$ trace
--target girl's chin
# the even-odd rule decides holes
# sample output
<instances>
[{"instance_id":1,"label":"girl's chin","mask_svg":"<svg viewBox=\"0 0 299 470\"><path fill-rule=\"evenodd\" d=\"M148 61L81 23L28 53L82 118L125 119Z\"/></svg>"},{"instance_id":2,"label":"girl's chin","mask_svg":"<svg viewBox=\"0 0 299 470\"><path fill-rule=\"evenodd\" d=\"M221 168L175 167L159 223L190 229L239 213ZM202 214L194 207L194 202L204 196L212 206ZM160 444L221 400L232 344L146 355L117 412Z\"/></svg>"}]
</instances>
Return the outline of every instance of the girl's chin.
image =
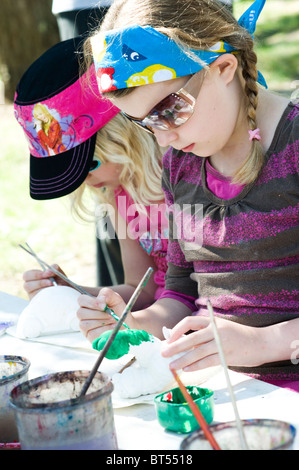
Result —
<instances>
[{"instance_id":1,"label":"girl's chin","mask_svg":"<svg viewBox=\"0 0 299 470\"><path fill-rule=\"evenodd\" d=\"M185 153L192 153L197 156L202 157L209 157L211 154L210 149L204 148L199 144L194 143L180 150L184 152Z\"/></svg>"},{"instance_id":2,"label":"girl's chin","mask_svg":"<svg viewBox=\"0 0 299 470\"><path fill-rule=\"evenodd\" d=\"M193 143L186 147L181 149L182 151L186 153L191 152L192 152L195 146L195 143Z\"/></svg>"},{"instance_id":3,"label":"girl's chin","mask_svg":"<svg viewBox=\"0 0 299 470\"><path fill-rule=\"evenodd\" d=\"M215 150L215 148L211 148L213 147L211 145L209 149L209 146L203 146L194 144L194 146L192 150L192 153L197 156L200 157L204 158L209 157L214 154Z\"/></svg>"}]
</instances>

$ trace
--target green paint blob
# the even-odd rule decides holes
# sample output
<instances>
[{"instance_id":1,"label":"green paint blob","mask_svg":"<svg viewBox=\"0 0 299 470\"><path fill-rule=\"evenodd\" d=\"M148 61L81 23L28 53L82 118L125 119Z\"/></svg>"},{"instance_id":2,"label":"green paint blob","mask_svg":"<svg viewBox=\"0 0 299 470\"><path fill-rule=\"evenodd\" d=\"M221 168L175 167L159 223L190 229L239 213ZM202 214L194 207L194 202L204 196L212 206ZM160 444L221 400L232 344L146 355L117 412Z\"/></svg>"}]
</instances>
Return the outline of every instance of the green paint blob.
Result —
<instances>
[{"instance_id":1,"label":"green paint blob","mask_svg":"<svg viewBox=\"0 0 299 470\"><path fill-rule=\"evenodd\" d=\"M131 345L137 346L144 342L153 342L153 336L145 331L143 330L137 330L131 329L129 330L119 331L107 352L105 357L112 360L117 359L127 354L128 354ZM92 346L95 350L101 351L104 347L110 336L112 332L112 330L105 332L98 338L93 341Z\"/></svg>"}]
</instances>

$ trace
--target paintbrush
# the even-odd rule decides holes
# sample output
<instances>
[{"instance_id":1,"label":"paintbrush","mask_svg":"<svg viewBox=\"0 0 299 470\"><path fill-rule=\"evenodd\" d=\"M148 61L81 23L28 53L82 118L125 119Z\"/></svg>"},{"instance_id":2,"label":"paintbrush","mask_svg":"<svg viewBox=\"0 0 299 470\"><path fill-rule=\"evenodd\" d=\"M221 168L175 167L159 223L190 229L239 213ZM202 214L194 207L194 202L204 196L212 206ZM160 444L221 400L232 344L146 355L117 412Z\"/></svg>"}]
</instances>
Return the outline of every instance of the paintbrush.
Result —
<instances>
[{"instance_id":1,"label":"paintbrush","mask_svg":"<svg viewBox=\"0 0 299 470\"><path fill-rule=\"evenodd\" d=\"M248 450L248 447L246 441L242 424L239 415L234 394L230 380L228 372L228 368L226 362L219 334L215 319L213 307L208 299L207 304L213 329L214 335L222 365L225 375L226 381L230 396L235 416L236 423L239 434L240 439L243 450Z\"/></svg>"},{"instance_id":2,"label":"paintbrush","mask_svg":"<svg viewBox=\"0 0 299 470\"><path fill-rule=\"evenodd\" d=\"M205 435L205 436L214 450L221 450L221 449L210 430L198 406L196 405L188 391L180 379L176 371L172 369L170 369L180 389L192 412L198 423Z\"/></svg>"},{"instance_id":3,"label":"paintbrush","mask_svg":"<svg viewBox=\"0 0 299 470\"><path fill-rule=\"evenodd\" d=\"M46 267L41 260L40 260L36 258L38 262L43 270L44 271L46 271ZM26 244L28 248L31 252L34 257L35 254L33 250L26 241ZM52 277L50 277L50 279L54 286L57 286L57 284L54 278ZM20 244L19 246L21 246Z\"/></svg>"},{"instance_id":4,"label":"paintbrush","mask_svg":"<svg viewBox=\"0 0 299 470\"><path fill-rule=\"evenodd\" d=\"M44 261L40 259L30 246L26 242L26 244L29 249L25 248L23 245L19 244L19 248L20 247L36 259L44 271L46 268L50 270L69 285L82 294L87 295L94 298L95 296L93 295L77 284L69 279L69 278ZM113 310L106 305L104 310L117 321L119 321L119 317L115 314ZM50 278L54 284L54 285L58 286L56 282ZM124 323L123 326L129 329L128 325Z\"/></svg>"},{"instance_id":5,"label":"paintbrush","mask_svg":"<svg viewBox=\"0 0 299 470\"><path fill-rule=\"evenodd\" d=\"M128 314L133 307L138 297L143 289L147 283L153 271L152 267L148 269L140 282L134 292L126 306L123 313L108 339L97 360L87 379L84 384L80 393L79 398L83 397L86 393L98 369L106 354L109 349Z\"/></svg>"}]
</instances>

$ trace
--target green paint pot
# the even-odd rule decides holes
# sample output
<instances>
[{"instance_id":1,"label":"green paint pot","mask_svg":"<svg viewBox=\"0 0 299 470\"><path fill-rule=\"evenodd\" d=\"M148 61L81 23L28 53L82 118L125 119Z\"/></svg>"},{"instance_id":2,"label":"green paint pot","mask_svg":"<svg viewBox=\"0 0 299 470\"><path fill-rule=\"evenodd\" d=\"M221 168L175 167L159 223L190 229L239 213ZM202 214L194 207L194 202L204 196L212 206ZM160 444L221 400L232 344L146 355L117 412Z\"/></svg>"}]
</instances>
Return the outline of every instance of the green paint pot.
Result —
<instances>
[{"instance_id":1,"label":"green paint pot","mask_svg":"<svg viewBox=\"0 0 299 470\"><path fill-rule=\"evenodd\" d=\"M179 388L175 388L156 396L154 400L158 421L166 430L181 433L189 433L197 429L200 427L190 408L182 394ZM186 386L187 389L193 400L200 410L207 424L209 424L213 421L214 411L214 406L213 391L195 386Z\"/></svg>"}]
</instances>

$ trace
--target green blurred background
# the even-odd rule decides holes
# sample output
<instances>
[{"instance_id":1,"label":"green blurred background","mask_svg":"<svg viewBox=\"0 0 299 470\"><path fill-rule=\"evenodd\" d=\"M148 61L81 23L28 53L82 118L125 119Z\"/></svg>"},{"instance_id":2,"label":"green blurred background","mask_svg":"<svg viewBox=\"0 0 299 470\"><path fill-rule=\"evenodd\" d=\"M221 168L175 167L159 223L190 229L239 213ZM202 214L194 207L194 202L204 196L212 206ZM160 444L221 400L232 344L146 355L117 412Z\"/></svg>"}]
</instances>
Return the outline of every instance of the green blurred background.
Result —
<instances>
[{"instance_id":1,"label":"green blurred background","mask_svg":"<svg viewBox=\"0 0 299 470\"><path fill-rule=\"evenodd\" d=\"M51 0L1 0L0 33L0 108L0 127L1 131L0 148L0 290L26 298L22 277L24 271L38 266L33 259L19 248L17 244L27 241L48 263L58 263L73 280L84 285L96 285L96 269L95 228L93 223L80 222L74 219L70 211L70 202L68 197L50 201L34 201L29 197L28 182L29 161L27 145L21 129L14 119L12 105L13 94L18 80L29 65L47 49L60 40L55 19L51 13ZM289 96L299 96L299 0L267 0L255 33L257 51L259 59L258 66L266 79L270 90ZM238 18L252 2L234 0L234 15Z\"/></svg>"}]
</instances>

